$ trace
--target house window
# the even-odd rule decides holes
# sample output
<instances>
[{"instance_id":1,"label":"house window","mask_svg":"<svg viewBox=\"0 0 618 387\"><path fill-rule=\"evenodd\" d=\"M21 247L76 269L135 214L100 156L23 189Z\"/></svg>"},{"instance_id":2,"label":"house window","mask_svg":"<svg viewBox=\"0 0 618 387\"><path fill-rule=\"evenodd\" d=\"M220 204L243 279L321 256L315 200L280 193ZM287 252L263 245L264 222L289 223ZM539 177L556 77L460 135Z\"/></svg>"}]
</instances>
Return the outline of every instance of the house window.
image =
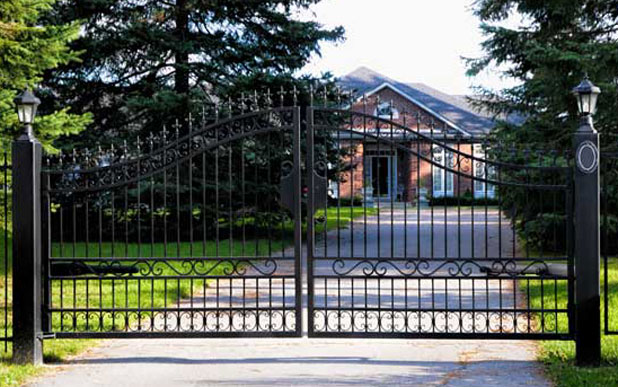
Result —
<instances>
[{"instance_id":1,"label":"house window","mask_svg":"<svg viewBox=\"0 0 618 387\"><path fill-rule=\"evenodd\" d=\"M399 113L397 109L389 102L381 102L377 107L374 114L375 115L381 118L390 119L398 119L399 117Z\"/></svg>"},{"instance_id":2,"label":"house window","mask_svg":"<svg viewBox=\"0 0 618 387\"><path fill-rule=\"evenodd\" d=\"M474 196L477 198L495 198L495 186L491 184L487 184L483 181L478 180L474 180ZM475 160L473 164L474 168L474 177L482 179L491 179L495 178L495 171L492 166L488 166L480 160ZM481 144L475 144L473 148L474 156L479 159L485 159L485 150Z\"/></svg>"},{"instance_id":3,"label":"house window","mask_svg":"<svg viewBox=\"0 0 618 387\"><path fill-rule=\"evenodd\" d=\"M432 157L435 164L432 164L432 181L433 179L432 188L432 194L434 197L453 196L454 190L454 176L452 172L448 172L444 167L453 168L453 153L445 150L443 146L437 145L433 145L432 153Z\"/></svg>"}]
</instances>

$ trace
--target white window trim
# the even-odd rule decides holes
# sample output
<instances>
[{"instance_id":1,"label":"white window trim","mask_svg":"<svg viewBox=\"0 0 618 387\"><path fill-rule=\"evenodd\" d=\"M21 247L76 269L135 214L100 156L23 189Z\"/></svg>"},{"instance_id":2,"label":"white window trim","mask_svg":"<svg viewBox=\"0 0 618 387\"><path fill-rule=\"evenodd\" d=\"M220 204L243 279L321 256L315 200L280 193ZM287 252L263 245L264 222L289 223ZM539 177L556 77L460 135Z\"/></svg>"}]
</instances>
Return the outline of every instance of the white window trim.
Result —
<instances>
[{"instance_id":1,"label":"white window trim","mask_svg":"<svg viewBox=\"0 0 618 387\"><path fill-rule=\"evenodd\" d=\"M437 197L454 196L454 174L441 167L432 164L432 196ZM442 164L444 166L451 164L446 162L446 156L453 157L453 155L446 151L442 146L434 144L433 148L441 148L441 156L442 162L437 161L438 164ZM445 185L444 189L436 190L436 185L439 180L440 185ZM436 170L439 175L438 179L435 178ZM432 160L434 156L434 151L432 148ZM450 186L450 189L446 189L446 188Z\"/></svg>"},{"instance_id":2,"label":"white window trim","mask_svg":"<svg viewBox=\"0 0 618 387\"><path fill-rule=\"evenodd\" d=\"M380 117L378 118L390 119L394 119L392 120L399 119L399 113L398 109L397 109L388 102L383 102L378 105L374 111L374 115ZM385 114L379 115L378 112L379 108L386 105L391 108L392 115L390 114Z\"/></svg>"},{"instance_id":3,"label":"white window trim","mask_svg":"<svg viewBox=\"0 0 618 387\"><path fill-rule=\"evenodd\" d=\"M495 185L489 184L488 183L486 188L486 183L478 180L473 180L473 194L475 198L488 198L492 199L495 198ZM481 178L485 178L485 172L484 163L474 159L473 164L473 176ZM485 158L485 153L482 144L473 144L473 154L476 158L483 159ZM478 171L482 168L482 172Z\"/></svg>"}]
</instances>

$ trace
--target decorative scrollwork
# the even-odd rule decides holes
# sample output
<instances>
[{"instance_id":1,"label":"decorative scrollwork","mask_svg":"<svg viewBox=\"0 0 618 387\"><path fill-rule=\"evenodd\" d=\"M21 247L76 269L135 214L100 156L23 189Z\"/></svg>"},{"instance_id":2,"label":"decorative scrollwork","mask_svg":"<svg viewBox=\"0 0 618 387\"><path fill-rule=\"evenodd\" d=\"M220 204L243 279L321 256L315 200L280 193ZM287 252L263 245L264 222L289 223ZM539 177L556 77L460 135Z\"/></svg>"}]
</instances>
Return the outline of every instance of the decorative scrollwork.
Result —
<instances>
[{"instance_id":1,"label":"decorative scrollwork","mask_svg":"<svg viewBox=\"0 0 618 387\"><path fill-rule=\"evenodd\" d=\"M216 122L199 131L194 132L186 136L178 138L153 151L134 157L129 157L127 152L118 154L113 148L110 152L104 152L68 165L57 165L44 171L51 177L51 187L47 190L52 193L59 192L88 192L104 190L125 185L150 176L200 153L212 150L221 145L238 140L245 137L275 131L291 130L293 126L293 108L277 108L249 113Z\"/></svg>"},{"instance_id":2,"label":"decorative scrollwork","mask_svg":"<svg viewBox=\"0 0 618 387\"><path fill-rule=\"evenodd\" d=\"M408 277L425 277L430 278L436 275L445 275L455 278L469 278L482 273L489 273L493 276L501 276L513 278L525 275L548 276L549 266L545 261L532 259L518 265L517 261L508 258L487 260L479 259L459 259L455 258L449 259L419 259L413 258L405 259L401 258L383 259L368 258L355 260L319 258L317 260L331 262L331 269L333 273L340 277L361 275L368 278L373 277L395 276Z\"/></svg>"},{"instance_id":3,"label":"decorative scrollwork","mask_svg":"<svg viewBox=\"0 0 618 387\"><path fill-rule=\"evenodd\" d=\"M296 331L296 311L288 309L273 310L251 309L216 310L184 309L170 309L153 311L143 310L100 310L94 309L83 312L68 310L51 313L54 318L57 314L62 323L56 328L62 332L79 332L84 333L93 332L131 333L135 332L164 333L182 332L197 333L235 333L270 332L275 333L292 332Z\"/></svg>"},{"instance_id":4,"label":"decorative scrollwork","mask_svg":"<svg viewBox=\"0 0 618 387\"><path fill-rule=\"evenodd\" d=\"M483 334L487 335L498 334L525 334L561 331L557 329L555 316L544 316L540 313L524 312L516 312L504 310L477 311L473 310L377 310L335 310L315 309L313 315L314 329L315 333L369 333L378 333L382 336L387 337L391 334L429 335L456 334L466 335L473 334ZM565 310L559 314L566 314Z\"/></svg>"},{"instance_id":5,"label":"decorative scrollwork","mask_svg":"<svg viewBox=\"0 0 618 387\"><path fill-rule=\"evenodd\" d=\"M249 272L255 275L270 276L276 274L279 266L278 261L285 258L221 258L213 259L189 258L175 259L154 258L132 259L128 258L122 259L99 259L95 260L83 259L57 258L52 260L52 264L58 262L69 265L73 264L80 268L85 264L91 269L87 271L66 271L57 275L58 278L75 278L87 276L103 277L110 276L122 278L131 277L157 277L169 275L178 276L207 276L219 273L229 277L238 276L242 277Z\"/></svg>"}]
</instances>

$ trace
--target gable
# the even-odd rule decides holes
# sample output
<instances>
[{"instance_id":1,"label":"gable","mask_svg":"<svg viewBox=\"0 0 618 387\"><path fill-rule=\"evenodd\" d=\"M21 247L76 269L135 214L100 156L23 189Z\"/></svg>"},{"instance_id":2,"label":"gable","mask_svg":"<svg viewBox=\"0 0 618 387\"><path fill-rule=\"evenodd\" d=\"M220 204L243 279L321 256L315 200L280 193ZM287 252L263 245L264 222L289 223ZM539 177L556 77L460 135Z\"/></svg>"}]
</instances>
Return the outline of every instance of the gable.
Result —
<instances>
[{"instance_id":1,"label":"gable","mask_svg":"<svg viewBox=\"0 0 618 387\"><path fill-rule=\"evenodd\" d=\"M388 90L400 96L408 103L439 121L443 123L446 128L460 132L465 137L473 136L475 135L460 127L455 123L450 121L450 120L439 113L426 106L421 102L408 95L396 87L389 83L385 83L372 90L364 94L365 98L373 95L377 95L386 90Z\"/></svg>"},{"instance_id":2,"label":"gable","mask_svg":"<svg viewBox=\"0 0 618 387\"><path fill-rule=\"evenodd\" d=\"M338 80L343 89L353 90L360 94L375 93L388 86L430 114L442 120L458 130L465 132L474 137L482 137L489 133L494 126L494 121L490 118L474 112L472 108L467 104L463 98L455 96L450 96L424 85L422 87L417 84L409 84L398 82L366 68L360 68Z\"/></svg>"}]
</instances>

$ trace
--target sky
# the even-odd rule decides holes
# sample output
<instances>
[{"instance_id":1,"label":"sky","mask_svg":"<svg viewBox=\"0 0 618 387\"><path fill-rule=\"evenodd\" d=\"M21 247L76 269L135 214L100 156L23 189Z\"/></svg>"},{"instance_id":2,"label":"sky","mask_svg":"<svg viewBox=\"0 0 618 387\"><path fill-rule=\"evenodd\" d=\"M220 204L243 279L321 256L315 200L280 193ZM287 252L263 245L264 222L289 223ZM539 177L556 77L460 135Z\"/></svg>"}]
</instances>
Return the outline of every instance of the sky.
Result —
<instances>
[{"instance_id":1,"label":"sky","mask_svg":"<svg viewBox=\"0 0 618 387\"><path fill-rule=\"evenodd\" d=\"M336 44L322 43L322 57L314 57L304 71L317 75L324 71L330 71L336 76L342 76L361 66L365 66L398 81L407 82L420 82L449 94L471 94L471 85L481 85L492 88L502 88L514 84L501 78L494 70L473 78L465 76L465 64L461 57L477 57L481 55L480 43L484 40L479 28L480 22L470 9L473 0L324 0L312 7L313 14L307 14L302 17L311 18L328 27L342 25L345 29L346 41Z\"/></svg>"}]
</instances>

